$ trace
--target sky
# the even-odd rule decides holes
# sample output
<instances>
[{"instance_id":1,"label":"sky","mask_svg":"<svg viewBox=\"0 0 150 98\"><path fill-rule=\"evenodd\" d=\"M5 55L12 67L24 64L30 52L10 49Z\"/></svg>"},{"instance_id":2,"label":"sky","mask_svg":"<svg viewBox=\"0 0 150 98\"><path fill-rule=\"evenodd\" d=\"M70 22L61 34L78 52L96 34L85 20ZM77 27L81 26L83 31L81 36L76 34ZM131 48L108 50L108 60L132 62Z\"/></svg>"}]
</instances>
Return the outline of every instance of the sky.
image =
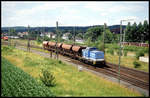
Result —
<instances>
[{"instance_id":1,"label":"sky","mask_svg":"<svg viewBox=\"0 0 150 98\"><path fill-rule=\"evenodd\" d=\"M130 21L132 25L135 21L138 25L139 21L143 23L144 19L149 21L149 2L147 1L124 1L126 2L120 1L110 1L106 2L102 1L55 1L43 1L45 2L39 1L1 1L1 23L2 27L24 26L26 27L29 25L32 27L41 27L43 26L52 27L56 26L56 21L58 21L58 25L61 26L84 26L103 25L105 22L108 26L115 25L119 25L121 20L129 20L127 21L123 21L122 25L126 25ZM132 19L130 20L127 19Z\"/></svg>"}]
</instances>

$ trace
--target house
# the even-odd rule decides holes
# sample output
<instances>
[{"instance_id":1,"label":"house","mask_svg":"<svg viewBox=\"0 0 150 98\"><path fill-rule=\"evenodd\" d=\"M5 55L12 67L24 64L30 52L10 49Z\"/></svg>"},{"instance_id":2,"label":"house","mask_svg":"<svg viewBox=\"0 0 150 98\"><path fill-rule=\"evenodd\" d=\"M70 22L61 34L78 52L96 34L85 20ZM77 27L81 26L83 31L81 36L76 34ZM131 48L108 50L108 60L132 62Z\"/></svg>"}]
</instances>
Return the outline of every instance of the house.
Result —
<instances>
[{"instance_id":1,"label":"house","mask_svg":"<svg viewBox=\"0 0 150 98\"><path fill-rule=\"evenodd\" d=\"M52 38L56 38L56 34L54 34L53 33Z\"/></svg>"},{"instance_id":2,"label":"house","mask_svg":"<svg viewBox=\"0 0 150 98\"><path fill-rule=\"evenodd\" d=\"M17 35L20 37L23 37L23 33L19 32L18 33Z\"/></svg>"},{"instance_id":3,"label":"house","mask_svg":"<svg viewBox=\"0 0 150 98\"><path fill-rule=\"evenodd\" d=\"M28 35L28 32L21 32L25 35Z\"/></svg>"},{"instance_id":4,"label":"house","mask_svg":"<svg viewBox=\"0 0 150 98\"><path fill-rule=\"evenodd\" d=\"M80 43L84 43L84 40L82 39L77 39L79 38L75 39L75 42Z\"/></svg>"},{"instance_id":5,"label":"house","mask_svg":"<svg viewBox=\"0 0 150 98\"><path fill-rule=\"evenodd\" d=\"M41 37L46 36L50 38L55 38L56 36L57 35L52 32L45 32L40 34Z\"/></svg>"},{"instance_id":6,"label":"house","mask_svg":"<svg viewBox=\"0 0 150 98\"><path fill-rule=\"evenodd\" d=\"M45 35L50 38L53 38L53 37L55 34L53 32L45 32ZM55 37L54 37L55 38Z\"/></svg>"},{"instance_id":7,"label":"house","mask_svg":"<svg viewBox=\"0 0 150 98\"><path fill-rule=\"evenodd\" d=\"M66 32L68 33L63 34L62 39L67 40L68 40L68 35L69 37L70 32Z\"/></svg>"},{"instance_id":8,"label":"house","mask_svg":"<svg viewBox=\"0 0 150 98\"><path fill-rule=\"evenodd\" d=\"M42 37L45 35L42 33L39 35Z\"/></svg>"},{"instance_id":9,"label":"house","mask_svg":"<svg viewBox=\"0 0 150 98\"><path fill-rule=\"evenodd\" d=\"M23 37L24 35L28 35L28 32L18 32L18 34L16 34L20 37Z\"/></svg>"}]
</instances>

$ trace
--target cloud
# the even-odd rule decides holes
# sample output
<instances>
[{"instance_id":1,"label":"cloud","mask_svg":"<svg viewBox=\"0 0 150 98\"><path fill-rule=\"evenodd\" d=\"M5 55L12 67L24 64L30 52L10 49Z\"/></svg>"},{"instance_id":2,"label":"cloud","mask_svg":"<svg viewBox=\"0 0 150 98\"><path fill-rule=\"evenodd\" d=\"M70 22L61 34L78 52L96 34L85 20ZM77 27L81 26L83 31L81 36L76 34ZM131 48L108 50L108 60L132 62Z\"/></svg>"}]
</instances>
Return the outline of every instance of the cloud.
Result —
<instances>
[{"instance_id":1,"label":"cloud","mask_svg":"<svg viewBox=\"0 0 150 98\"><path fill-rule=\"evenodd\" d=\"M99 1L91 2L78 2L74 1L68 2L69 1L57 2L41 2L43 1L33 2L25 1L19 2L15 1L17 2L2 2L2 26L12 26L19 25L26 26L29 24L32 26L56 26L56 21L59 21L60 25L87 25L91 25L104 24L104 22L110 25L120 23L120 20L126 18L136 18L136 22L137 21L145 19L141 17L143 17L147 18L148 16L148 3L134 2L103 2L97 2Z\"/></svg>"},{"instance_id":2,"label":"cloud","mask_svg":"<svg viewBox=\"0 0 150 98\"><path fill-rule=\"evenodd\" d=\"M104 16L112 14L123 13L121 12L127 13L140 12L144 10L145 10L145 6L141 5L141 2L130 2L132 3L128 2L120 2L122 3L118 2L94 2L92 3L86 3L84 6L84 7L89 9L90 10L94 10L92 11L103 13L100 15ZM148 2L147 3L148 5Z\"/></svg>"}]
</instances>

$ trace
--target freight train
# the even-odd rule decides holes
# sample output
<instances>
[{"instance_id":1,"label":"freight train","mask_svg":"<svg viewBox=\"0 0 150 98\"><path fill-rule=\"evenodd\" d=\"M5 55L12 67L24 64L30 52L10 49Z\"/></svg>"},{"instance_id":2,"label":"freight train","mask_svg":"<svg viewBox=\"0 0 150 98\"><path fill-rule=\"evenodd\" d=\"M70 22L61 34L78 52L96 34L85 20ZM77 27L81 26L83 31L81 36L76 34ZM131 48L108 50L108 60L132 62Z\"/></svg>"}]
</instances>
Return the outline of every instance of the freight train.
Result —
<instances>
[{"instance_id":1,"label":"freight train","mask_svg":"<svg viewBox=\"0 0 150 98\"><path fill-rule=\"evenodd\" d=\"M8 37L4 36L5 37L2 37L0 38L6 41L8 41Z\"/></svg>"},{"instance_id":2,"label":"freight train","mask_svg":"<svg viewBox=\"0 0 150 98\"><path fill-rule=\"evenodd\" d=\"M46 50L59 53L60 54L68 56L74 59L79 60L83 62L93 64L91 65L102 64L106 65L105 64L104 53L103 51L99 51L97 48L93 47L87 47L75 45L72 45L63 43L59 43L47 41L43 41L43 46L44 50Z\"/></svg>"}]
</instances>

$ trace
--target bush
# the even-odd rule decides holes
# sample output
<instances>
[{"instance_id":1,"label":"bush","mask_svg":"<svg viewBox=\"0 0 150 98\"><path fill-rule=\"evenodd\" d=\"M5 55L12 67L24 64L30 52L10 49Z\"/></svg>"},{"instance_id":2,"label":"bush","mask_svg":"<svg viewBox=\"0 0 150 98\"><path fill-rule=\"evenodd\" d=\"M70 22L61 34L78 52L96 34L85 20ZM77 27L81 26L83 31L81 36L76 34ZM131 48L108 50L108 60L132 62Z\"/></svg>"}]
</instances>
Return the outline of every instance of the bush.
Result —
<instances>
[{"instance_id":1,"label":"bush","mask_svg":"<svg viewBox=\"0 0 150 98\"><path fill-rule=\"evenodd\" d=\"M2 47L2 52L7 55L14 53L13 52L14 47L10 46L6 46Z\"/></svg>"},{"instance_id":2,"label":"bush","mask_svg":"<svg viewBox=\"0 0 150 98\"><path fill-rule=\"evenodd\" d=\"M142 65L137 62L135 61L133 62L134 68L137 68L141 66Z\"/></svg>"},{"instance_id":3,"label":"bush","mask_svg":"<svg viewBox=\"0 0 150 98\"><path fill-rule=\"evenodd\" d=\"M60 59L59 62L58 60L59 64L62 64L62 61Z\"/></svg>"},{"instance_id":4,"label":"bush","mask_svg":"<svg viewBox=\"0 0 150 98\"><path fill-rule=\"evenodd\" d=\"M140 50L136 52L136 57L138 60L140 56L144 56L144 51L142 50Z\"/></svg>"},{"instance_id":5,"label":"bush","mask_svg":"<svg viewBox=\"0 0 150 98\"><path fill-rule=\"evenodd\" d=\"M107 53L111 53L109 54L114 55L114 50L113 49L109 49L108 48Z\"/></svg>"},{"instance_id":6,"label":"bush","mask_svg":"<svg viewBox=\"0 0 150 98\"><path fill-rule=\"evenodd\" d=\"M38 37L36 40L38 44L42 43L43 39L42 41L42 38Z\"/></svg>"},{"instance_id":7,"label":"bush","mask_svg":"<svg viewBox=\"0 0 150 98\"><path fill-rule=\"evenodd\" d=\"M123 53L124 51L124 56L127 56L127 52L129 52L124 50Z\"/></svg>"},{"instance_id":8,"label":"bush","mask_svg":"<svg viewBox=\"0 0 150 98\"><path fill-rule=\"evenodd\" d=\"M52 73L47 70L42 70L42 76L40 76L41 81L47 86L50 87L51 86L55 86L56 85L55 81L56 83L55 78L52 74Z\"/></svg>"},{"instance_id":9,"label":"bush","mask_svg":"<svg viewBox=\"0 0 150 98\"><path fill-rule=\"evenodd\" d=\"M29 57L25 57L23 61L24 62L24 66L36 66L40 65L40 62L38 60L34 61L33 59Z\"/></svg>"},{"instance_id":10,"label":"bush","mask_svg":"<svg viewBox=\"0 0 150 98\"><path fill-rule=\"evenodd\" d=\"M120 50L117 50L118 57L120 55L120 53L119 55ZM122 50L121 52L121 57L122 55Z\"/></svg>"}]
</instances>

